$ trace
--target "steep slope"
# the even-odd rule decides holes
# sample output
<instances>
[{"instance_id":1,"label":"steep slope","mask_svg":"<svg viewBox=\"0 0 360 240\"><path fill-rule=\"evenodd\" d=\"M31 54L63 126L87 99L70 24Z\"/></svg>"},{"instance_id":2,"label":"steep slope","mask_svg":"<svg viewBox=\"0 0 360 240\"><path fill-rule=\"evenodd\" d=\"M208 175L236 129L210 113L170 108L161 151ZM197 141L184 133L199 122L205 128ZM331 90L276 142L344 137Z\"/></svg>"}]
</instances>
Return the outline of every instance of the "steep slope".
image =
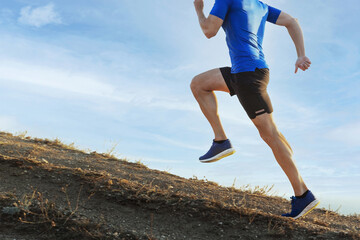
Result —
<instances>
[{"instance_id":1,"label":"steep slope","mask_svg":"<svg viewBox=\"0 0 360 240\"><path fill-rule=\"evenodd\" d=\"M289 202L283 198L267 196L261 189L254 191L243 191L239 189L222 187L215 183L203 180L182 178L162 171L152 170L141 164L133 163L95 152L87 153L62 144L58 141L53 141L16 136L0 132L0 239L155 239L308 239L360 239L360 216L344 216L322 209L317 209L305 217L296 221L278 216L289 209Z\"/></svg>"}]
</instances>

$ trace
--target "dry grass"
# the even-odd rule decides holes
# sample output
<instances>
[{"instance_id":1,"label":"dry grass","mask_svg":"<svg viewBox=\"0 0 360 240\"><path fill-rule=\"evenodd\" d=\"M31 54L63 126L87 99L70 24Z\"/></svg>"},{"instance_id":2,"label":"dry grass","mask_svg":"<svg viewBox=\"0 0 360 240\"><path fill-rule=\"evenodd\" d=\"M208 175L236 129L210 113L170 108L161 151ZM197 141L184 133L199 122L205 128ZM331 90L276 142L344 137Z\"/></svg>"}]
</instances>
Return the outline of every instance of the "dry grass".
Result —
<instances>
[{"instance_id":1,"label":"dry grass","mask_svg":"<svg viewBox=\"0 0 360 240\"><path fill-rule=\"evenodd\" d=\"M135 239L135 236L127 232L122 234L122 233L116 230L112 230L107 227L105 220L101 221L101 216L99 221L95 223L88 219L76 216L79 204L79 197L78 198L75 206L71 205L66 189L62 189L65 195L68 206L66 209L59 209L56 203L44 197L44 195L40 192L35 190L28 194L24 194L21 198L17 198L14 194L8 193L0 193L0 206L3 210L0 216L3 222L0 222L0 226L5 223L21 232L37 233L38 239L59 239L63 240L72 239L94 239L98 240L102 239L106 240L115 239ZM80 189L78 196L80 196Z\"/></svg>"},{"instance_id":2,"label":"dry grass","mask_svg":"<svg viewBox=\"0 0 360 240\"><path fill-rule=\"evenodd\" d=\"M219 231L223 226L248 225L254 230L270 236L286 237L291 229L301 227L303 233L313 234L315 229L331 231L332 237L341 232L356 237L359 233L359 228L344 225L346 220L347 224L360 220L358 214L347 218L337 214L338 209L334 212L330 210L314 212L302 221L293 222L279 216L289 204L287 201L274 196L274 185L265 187L247 185L235 187L236 179L231 187L221 187L218 183L196 177L188 179L181 178L163 171L152 170L148 168L140 161L133 163L114 158L115 145L105 154L99 154L95 152L87 153L72 149L74 145L63 145L59 139L52 140L30 139L24 134L25 141L22 142L14 138L1 142L3 148L0 154L0 161L19 168L29 170L29 176L36 174L46 179L56 175L56 179L84 184L89 198L94 195L106 202L119 205L129 204L154 213L161 211L165 214L172 214L178 211L184 216L189 216L193 219L205 219L203 223L215 224L211 221L222 222ZM76 193L69 193L66 184L62 191L67 207L66 211L60 211L57 216L56 204L48 200L38 191L34 191L18 199L17 205L21 211L21 221L25 224L44 224L48 228L64 227L74 221L79 208L81 189ZM149 220L150 227L147 233L148 240L156 237L156 224L151 216ZM71 199L75 200L75 205L70 205ZM233 231L239 231L234 226ZM33 210L35 205L38 210Z\"/></svg>"},{"instance_id":3,"label":"dry grass","mask_svg":"<svg viewBox=\"0 0 360 240\"><path fill-rule=\"evenodd\" d=\"M264 196L274 196L275 193L273 191L274 185L268 186L267 185L262 187L260 186L255 186L253 187L249 184L242 186L238 188L238 190L251 194L259 195Z\"/></svg>"},{"instance_id":4,"label":"dry grass","mask_svg":"<svg viewBox=\"0 0 360 240\"><path fill-rule=\"evenodd\" d=\"M106 152L103 155L106 157L110 158L117 159L119 155L116 151L116 147L117 148L119 143L117 142L115 142L111 144L110 148L108 148Z\"/></svg>"}]
</instances>

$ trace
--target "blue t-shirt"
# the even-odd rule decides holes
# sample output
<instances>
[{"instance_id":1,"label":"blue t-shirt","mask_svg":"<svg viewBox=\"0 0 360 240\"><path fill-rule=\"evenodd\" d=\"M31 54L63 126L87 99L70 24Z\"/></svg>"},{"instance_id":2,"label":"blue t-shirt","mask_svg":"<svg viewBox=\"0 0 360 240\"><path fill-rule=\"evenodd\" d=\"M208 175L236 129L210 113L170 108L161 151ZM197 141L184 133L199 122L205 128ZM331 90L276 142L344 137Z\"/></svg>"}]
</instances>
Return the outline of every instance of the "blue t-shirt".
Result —
<instances>
[{"instance_id":1,"label":"blue t-shirt","mask_svg":"<svg viewBox=\"0 0 360 240\"><path fill-rule=\"evenodd\" d=\"M257 0L215 0L214 6L210 13L210 14L218 17L225 21L222 26L226 34L226 39L229 50L232 66L231 72L234 73L249 71L255 71L256 68L268 68L265 59L262 47L265 26L265 22L268 21L275 24L281 12L281 11Z\"/></svg>"}]
</instances>

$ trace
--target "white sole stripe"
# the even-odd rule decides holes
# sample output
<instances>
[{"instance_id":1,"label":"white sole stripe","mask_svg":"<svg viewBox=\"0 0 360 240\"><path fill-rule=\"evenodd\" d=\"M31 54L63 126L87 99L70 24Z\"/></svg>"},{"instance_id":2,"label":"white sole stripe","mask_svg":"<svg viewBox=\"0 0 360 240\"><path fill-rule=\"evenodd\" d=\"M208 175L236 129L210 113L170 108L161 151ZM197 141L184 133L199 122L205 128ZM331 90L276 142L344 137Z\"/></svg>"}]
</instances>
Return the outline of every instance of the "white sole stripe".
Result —
<instances>
[{"instance_id":1,"label":"white sole stripe","mask_svg":"<svg viewBox=\"0 0 360 240\"><path fill-rule=\"evenodd\" d=\"M300 218L302 216L306 215L308 213L320 203L319 200L316 199L313 201L306 207L304 209L300 214L294 217L294 219Z\"/></svg>"},{"instance_id":2,"label":"white sole stripe","mask_svg":"<svg viewBox=\"0 0 360 240\"><path fill-rule=\"evenodd\" d=\"M201 162L205 163L209 162L213 162L219 160L223 157L227 155L230 155L235 152L235 149L233 148L229 148L231 149L228 149L218 154L213 157L208 159L200 160Z\"/></svg>"}]
</instances>

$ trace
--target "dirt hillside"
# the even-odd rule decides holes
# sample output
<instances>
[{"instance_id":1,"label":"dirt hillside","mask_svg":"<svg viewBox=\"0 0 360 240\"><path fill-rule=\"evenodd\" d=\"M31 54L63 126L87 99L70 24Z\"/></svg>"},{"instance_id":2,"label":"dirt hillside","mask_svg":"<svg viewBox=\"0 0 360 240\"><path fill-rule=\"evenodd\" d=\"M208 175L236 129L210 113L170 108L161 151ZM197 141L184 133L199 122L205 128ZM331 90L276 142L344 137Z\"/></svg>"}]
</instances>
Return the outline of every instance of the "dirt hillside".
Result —
<instances>
[{"instance_id":1,"label":"dirt hillside","mask_svg":"<svg viewBox=\"0 0 360 240\"><path fill-rule=\"evenodd\" d=\"M142 164L125 161L106 154L80 151L57 140L36 139L0 132L0 240L83 239L195 239L224 240L239 239L360 239L360 216L345 216L323 209L317 209L305 217L296 221L278 216L282 213L289 211L290 205L289 201L279 197L267 196L268 188L245 190L230 187L226 188L205 180L187 179L161 171L149 169Z\"/></svg>"}]
</instances>

